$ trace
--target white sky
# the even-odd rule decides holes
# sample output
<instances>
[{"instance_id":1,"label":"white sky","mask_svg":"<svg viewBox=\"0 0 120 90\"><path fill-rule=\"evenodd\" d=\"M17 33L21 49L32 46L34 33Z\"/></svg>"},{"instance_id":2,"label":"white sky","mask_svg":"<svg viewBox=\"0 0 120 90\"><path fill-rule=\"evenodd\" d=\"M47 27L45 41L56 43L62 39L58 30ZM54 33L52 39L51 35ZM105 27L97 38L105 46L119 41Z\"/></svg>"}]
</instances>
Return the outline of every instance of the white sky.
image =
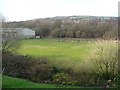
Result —
<instances>
[{"instance_id":1,"label":"white sky","mask_svg":"<svg viewBox=\"0 0 120 90\"><path fill-rule=\"evenodd\" d=\"M101 16L118 16L118 1L120 0L0 0L0 13L6 17L9 21L14 21L27 20L37 18L53 17L56 16L63 16L80 15L84 15Z\"/></svg>"}]
</instances>

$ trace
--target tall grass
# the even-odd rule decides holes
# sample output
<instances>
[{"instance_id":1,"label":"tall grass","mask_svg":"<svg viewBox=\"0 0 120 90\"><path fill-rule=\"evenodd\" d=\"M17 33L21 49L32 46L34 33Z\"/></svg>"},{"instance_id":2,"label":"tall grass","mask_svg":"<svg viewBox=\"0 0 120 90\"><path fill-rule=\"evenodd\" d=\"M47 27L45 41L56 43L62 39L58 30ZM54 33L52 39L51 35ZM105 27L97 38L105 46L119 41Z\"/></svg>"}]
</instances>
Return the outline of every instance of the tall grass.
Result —
<instances>
[{"instance_id":1,"label":"tall grass","mask_svg":"<svg viewBox=\"0 0 120 90\"><path fill-rule=\"evenodd\" d=\"M86 64L89 68L90 70L91 66L93 70L94 68L94 71L98 74L99 78L97 79L108 80L113 80L111 81L116 82L118 73L118 58L119 60L118 55L118 43L117 43L114 41L99 41L98 43L97 41L95 46L89 55L89 56L85 61Z\"/></svg>"}]
</instances>

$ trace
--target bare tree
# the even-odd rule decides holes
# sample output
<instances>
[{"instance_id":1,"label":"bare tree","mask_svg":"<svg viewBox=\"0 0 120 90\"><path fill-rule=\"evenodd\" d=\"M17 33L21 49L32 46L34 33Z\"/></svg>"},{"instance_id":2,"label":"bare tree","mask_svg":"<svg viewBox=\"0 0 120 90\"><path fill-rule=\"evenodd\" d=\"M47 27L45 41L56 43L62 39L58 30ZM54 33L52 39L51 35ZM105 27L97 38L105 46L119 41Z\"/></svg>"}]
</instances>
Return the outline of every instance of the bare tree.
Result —
<instances>
[{"instance_id":1,"label":"bare tree","mask_svg":"<svg viewBox=\"0 0 120 90\"><path fill-rule=\"evenodd\" d=\"M19 37L16 36L14 37L10 35L9 34L6 38L2 38L2 54L9 53L16 53L18 49L20 46L20 41Z\"/></svg>"},{"instance_id":2,"label":"bare tree","mask_svg":"<svg viewBox=\"0 0 120 90\"><path fill-rule=\"evenodd\" d=\"M11 29L11 33L8 29L6 33L5 30L7 29L3 30L2 28L2 54L9 53L16 53L18 49L20 46L20 37L16 35L14 35L14 33Z\"/></svg>"},{"instance_id":3,"label":"bare tree","mask_svg":"<svg viewBox=\"0 0 120 90\"><path fill-rule=\"evenodd\" d=\"M15 30L10 29L6 28L2 28L2 23L6 22L5 21L5 18L1 17L0 19L1 23L0 32L0 40L1 38L0 42L1 46L0 50L1 56L2 57L0 61L1 61L0 64L1 69L0 72L3 73L5 69L5 67L2 67L2 66L1 62L2 64L2 59L4 59L4 57L9 57L10 54L16 53L18 49L20 46L20 38L17 34L17 31Z\"/></svg>"},{"instance_id":4,"label":"bare tree","mask_svg":"<svg viewBox=\"0 0 120 90\"><path fill-rule=\"evenodd\" d=\"M2 28L2 23L5 23L6 20L4 16L0 15L0 20L1 24L0 22L1 25L0 30L0 34L1 40L0 41L1 45L1 49L0 50L2 53L2 54L9 53L7 52L11 53L15 53L19 47L20 45L20 37L16 34L17 32L18 31L6 28Z\"/></svg>"}]
</instances>

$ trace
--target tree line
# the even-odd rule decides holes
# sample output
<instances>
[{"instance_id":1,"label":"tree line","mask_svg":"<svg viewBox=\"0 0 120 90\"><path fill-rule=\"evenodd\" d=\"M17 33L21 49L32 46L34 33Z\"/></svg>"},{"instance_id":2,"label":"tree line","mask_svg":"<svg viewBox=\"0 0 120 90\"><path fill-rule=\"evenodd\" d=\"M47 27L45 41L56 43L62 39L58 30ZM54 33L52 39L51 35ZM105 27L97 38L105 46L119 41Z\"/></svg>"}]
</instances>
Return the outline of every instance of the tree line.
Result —
<instances>
[{"instance_id":1,"label":"tree line","mask_svg":"<svg viewBox=\"0 0 120 90\"><path fill-rule=\"evenodd\" d=\"M118 21L117 19L113 19L109 18L111 19L100 19L80 20L64 19L40 19L24 21L16 22L7 22L3 23L3 28L28 28L32 29L36 31L36 36L47 37L52 37L56 38L60 37L61 38L65 37L72 38L103 38L108 39L112 38L116 39L118 35Z\"/></svg>"}]
</instances>

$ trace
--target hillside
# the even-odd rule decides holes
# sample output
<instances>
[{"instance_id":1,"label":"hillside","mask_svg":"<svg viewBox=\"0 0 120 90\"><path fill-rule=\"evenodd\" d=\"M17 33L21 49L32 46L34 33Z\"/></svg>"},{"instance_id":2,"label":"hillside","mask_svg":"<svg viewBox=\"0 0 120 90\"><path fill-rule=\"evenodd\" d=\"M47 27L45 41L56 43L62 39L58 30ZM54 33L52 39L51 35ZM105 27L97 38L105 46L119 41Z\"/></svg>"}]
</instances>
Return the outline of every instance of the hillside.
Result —
<instances>
[{"instance_id":1,"label":"hillside","mask_svg":"<svg viewBox=\"0 0 120 90\"><path fill-rule=\"evenodd\" d=\"M118 29L117 27L118 23L117 17L110 17L92 16L59 16L55 17L45 18L40 18L32 20L23 21L15 22L6 22L2 24L3 28L27 28L35 30L36 37L37 36L46 37L50 37L57 38L59 37L64 38L62 37L71 38L115 38L117 37Z\"/></svg>"}]
</instances>

